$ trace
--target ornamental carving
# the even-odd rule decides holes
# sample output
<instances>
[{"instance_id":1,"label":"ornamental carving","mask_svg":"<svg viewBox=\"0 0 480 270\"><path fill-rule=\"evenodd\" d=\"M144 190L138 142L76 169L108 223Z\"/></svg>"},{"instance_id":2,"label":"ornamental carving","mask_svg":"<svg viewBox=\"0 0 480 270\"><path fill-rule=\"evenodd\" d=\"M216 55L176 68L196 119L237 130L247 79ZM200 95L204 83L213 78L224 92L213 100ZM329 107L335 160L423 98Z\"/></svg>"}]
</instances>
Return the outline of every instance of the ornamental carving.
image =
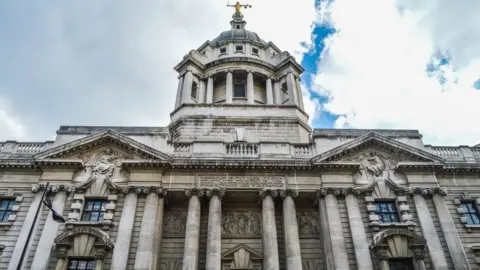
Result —
<instances>
[{"instance_id":1,"label":"ornamental carving","mask_svg":"<svg viewBox=\"0 0 480 270\"><path fill-rule=\"evenodd\" d=\"M314 211L306 211L304 212L297 212L297 219L299 234L302 235L314 235L319 234L320 230L319 223L318 213Z\"/></svg>"},{"instance_id":2,"label":"ornamental carving","mask_svg":"<svg viewBox=\"0 0 480 270\"><path fill-rule=\"evenodd\" d=\"M260 236L262 231L261 226L262 226L261 217L261 213L258 211L226 211L222 216L222 235L229 237L245 237Z\"/></svg>"},{"instance_id":3,"label":"ornamental carving","mask_svg":"<svg viewBox=\"0 0 480 270\"><path fill-rule=\"evenodd\" d=\"M231 176L225 175L223 176L199 176L200 187L205 188L282 188L285 186L286 178L285 176Z\"/></svg>"},{"instance_id":4,"label":"ornamental carving","mask_svg":"<svg viewBox=\"0 0 480 270\"><path fill-rule=\"evenodd\" d=\"M173 210L172 211L168 211L165 216L164 226L163 231L164 229L165 234L177 234L182 235L185 233L186 215L187 214L185 211Z\"/></svg>"}]
</instances>

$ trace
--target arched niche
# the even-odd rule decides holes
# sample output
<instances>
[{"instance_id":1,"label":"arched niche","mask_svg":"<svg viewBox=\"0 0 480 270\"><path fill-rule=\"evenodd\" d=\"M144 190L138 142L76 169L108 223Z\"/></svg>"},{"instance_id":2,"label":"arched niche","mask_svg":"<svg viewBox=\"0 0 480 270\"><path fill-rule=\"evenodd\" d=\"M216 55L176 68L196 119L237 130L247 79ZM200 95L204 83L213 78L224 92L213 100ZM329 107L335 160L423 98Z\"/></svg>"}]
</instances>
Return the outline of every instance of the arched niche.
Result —
<instances>
[{"instance_id":1,"label":"arched niche","mask_svg":"<svg viewBox=\"0 0 480 270\"><path fill-rule=\"evenodd\" d=\"M426 240L421 236L409 230L397 229L390 229L376 233L370 246L371 251L375 254L380 263L380 270L390 270L390 264L396 260L403 260L406 262L411 261L412 265L415 270L426 270L425 265L423 260L427 253L427 247Z\"/></svg>"}]
</instances>

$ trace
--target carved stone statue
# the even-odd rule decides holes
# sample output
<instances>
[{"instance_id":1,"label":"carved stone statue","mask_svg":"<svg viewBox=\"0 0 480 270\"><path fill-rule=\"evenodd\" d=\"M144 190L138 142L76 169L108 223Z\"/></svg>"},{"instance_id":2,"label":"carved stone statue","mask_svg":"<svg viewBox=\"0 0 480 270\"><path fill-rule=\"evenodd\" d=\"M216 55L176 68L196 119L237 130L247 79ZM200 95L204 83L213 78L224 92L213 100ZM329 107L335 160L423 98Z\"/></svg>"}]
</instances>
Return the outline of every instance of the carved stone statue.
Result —
<instances>
[{"instance_id":1,"label":"carved stone statue","mask_svg":"<svg viewBox=\"0 0 480 270\"><path fill-rule=\"evenodd\" d=\"M95 163L92 170L92 175L96 177L100 176L104 176L109 177L113 176L114 171L115 167L115 161L116 159L121 158L121 156L115 155L110 149L106 149L100 157Z\"/></svg>"}]
</instances>

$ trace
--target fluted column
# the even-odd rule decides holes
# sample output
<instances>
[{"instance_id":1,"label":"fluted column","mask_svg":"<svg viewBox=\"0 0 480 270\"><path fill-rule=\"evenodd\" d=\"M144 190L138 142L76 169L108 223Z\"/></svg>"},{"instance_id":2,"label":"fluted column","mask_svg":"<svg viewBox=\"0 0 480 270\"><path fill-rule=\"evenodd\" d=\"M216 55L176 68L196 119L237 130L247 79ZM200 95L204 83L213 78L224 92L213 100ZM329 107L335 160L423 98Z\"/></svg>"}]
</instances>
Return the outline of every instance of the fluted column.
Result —
<instances>
[{"instance_id":1,"label":"fluted column","mask_svg":"<svg viewBox=\"0 0 480 270\"><path fill-rule=\"evenodd\" d=\"M193 80L193 76L192 72L188 70L185 74L184 77L183 85L182 90L182 103L191 103L191 93Z\"/></svg>"},{"instance_id":2,"label":"fluted column","mask_svg":"<svg viewBox=\"0 0 480 270\"><path fill-rule=\"evenodd\" d=\"M278 191L268 190L263 190L259 192L262 199L262 237L264 258L263 265L263 270L279 270L279 259L278 248L277 235L275 215L275 208L273 198L278 195Z\"/></svg>"},{"instance_id":3,"label":"fluted column","mask_svg":"<svg viewBox=\"0 0 480 270\"><path fill-rule=\"evenodd\" d=\"M283 219L285 238L286 264L286 269L291 270L302 269L302 262L298 228L295 205L294 198L298 196L298 190L283 190L279 192L283 199Z\"/></svg>"},{"instance_id":4,"label":"fluted column","mask_svg":"<svg viewBox=\"0 0 480 270\"><path fill-rule=\"evenodd\" d=\"M130 187L124 187L122 191L126 196L121 216L112 257L111 269L114 270L126 269L127 265L129 251L131 242L133 225L135 216L137 201L137 192L141 193L141 190Z\"/></svg>"},{"instance_id":5,"label":"fluted column","mask_svg":"<svg viewBox=\"0 0 480 270\"><path fill-rule=\"evenodd\" d=\"M213 79L212 77L208 77L207 84L206 99L206 103L209 104L213 103Z\"/></svg>"},{"instance_id":6,"label":"fluted column","mask_svg":"<svg viewBox=\"0 0 480 270\"><path fill-rule=\"evenodd\" d=\"M186 190L186 195L190 197L189 202L187 219L186 226L184 249L183 264L182 270L198 270L199 254L200 225L200 220L201 208L200 199L204 194L204 190L192 189Z\"/></svg>"},{"instance_id":7,"label":"fluted column","mask_svg":"<svg viewBox=\"0 0 480 270\"><path fill-rule=\"evenodd\" d=\"M455 224L445 204L443 197L447 193L442 189L432 189L433 196L433 200L444 237L455 268L456 269L470 269L465 251L456 229Z\"/></svg>"},{"instance_id":8,"label":"fluted column","mask_svg":"<svg viewBox=\"0 0 480 270\"><path fill-rule=\"evenodd\" d=\"M432 264L434 270L444 270L448 269L448 267L441 243L435 228L433 220L424 197L430 194L427 189L418 189L414 191L413 196L417 213L421 227L423 236L427 242L428 250Z\"/></svg>"},{"instance_id":9,"label":"fluted column","mask_svg":"<svg viewBox=\"0 0 480 270\"><path fill-rule=\"evenodd\" d=\"M272 105L274 102L273 97L272 84L272 80L269 76L266 81L266 96L267 102L265 102L269 105Z\"/></svg>"},{"instance_id":10,"label":"fluted column","mask_svg":"<svg viewBox=\"0 0 480 270\"><path fill-rule=\"evenodd\" d=\"M331 240L330 235L329 224L327 212L327 208L325 198L327 192L323 189L317 191L317 196L319 211L320 220L321 234L321 240L323 251L324 265L324 269L335 269L333 254L333 249Z\"/></svg>"},{"instance_id":11,"label":"fluted column","mask_svg":"<svg viewBox=\"0 0 480 270\"><path fill-rule=\"evenodd\" d=\"M253 75L252 71L248 71L247 78L247 100L248 104L254 104L254 84Z\"/></svg>"},{"instance_id":12,"label":"fluted column","mask_svg":"<svg viewBox=\"0 0 480 270\"><path fill-rule=\"evenodd\" d=\"M274 104L280 105L282 104L281 95L281 87L280 82L277 81L273 83L274 89Z\"/></svg>"},{"instance_id":13,"label":"fluted column","mask_svg":"<svg viewBox=\"0 0 480 270\"><path fill-rule=\"evenodd\" d=\"M335 268L337 270L349 270L348 256L344 238L343 233L343 229L342 225L336 196L342 195L346 195L346 191L338 189L334 191L334 194L327 194L325 198L330 232L330 237L332 242L332 246Z\"/></svg>"},{"instance_id":14,"label":"fluted column","mask_svg":"<svg viewBox=\"0 0 480 270\"><path fill-rule=\"evenodd\" d=\"M287 76L286 83L287 81L287 88L289 99L289 104L296 105L298 106L299 102L298 101L298 97L296 88L296 84L294 76L290 71Z\"/></svg>"},{"instance_id":15,"label":"fluted column","mask_svg":"<svg viewBox=\"0 0 480 270\"><path fill-rule=\"evenodd\" d=\"M222 209L221 205L221 199L225 194L225 189L214 189L212 190L207 190L206 194L210 199L209 207L208 228L207 244L206 265L206 270L221 270L221 223L222 225L221 217L221 213Z\"/></svg>"},{"instance_id":16,"label":"fluted column","mask_svg":"<svg viewBox=\"0 0 480 270\"><path fill-rule=\"evenodd\" d=\"M178 84L176 97L175 108L181 107L180 106L182 102L182 95L183 83L184 77L182 76L177 77L179 78Z\"/></svg>"},{"instance_id":17,"label":"fluted column","mask_svg":"<svg viewBox=\"0 0 480 270\"><path fill-rule=\"evenodd\" d=\"M40 237L32 263L32 270L48 269L47 265L50 258L52 247L54 243L54 240L57 235L59 225L60 224L53 220L51 211L49 210L47 218ZM55 211L61 215L63 212L65 201L67 196L67 192L58 185L51 185L50 188L50 192L55 193L55 195L52 203L52 207Z\"/></svg>"},{"instance_id":18,"label":"fluted column","mask_svg":"<svg viewBox=\"0 0 480 270\"><path fill-rule=\"evenodd\" d=\"M226 102L227 104L231 104L233 100L233 76L232 71L228 71L226 77L226 91L225 96Z\"/></svg>"},{"instance_id":19,"label":"fluted column","mask_svg":"<svg viewBox=\"0 0 480 270\"><path fill-rule=\"evenodd\" d=\"M304 109L304 105L302 89L301 86L300 77L296 77L296 86L298 99L298 103L299 107L303 110Z\"/></svg>"},{"instance_id":20,"label":"fluted column","mask_svg":"<svg viewBox=\"0 0 480 270\"><path fill-rule=\"evenodd\" d=\"M206 84L204 80L199 80L199 92L198 103L205 103L206 95Z\"/></svg>"},{"instance_id":21,"label":"fluted column","mask_svg":"<svg viewBox=\"0 0 480 270\"><path fill-rule=\"evenodd\" d=\"M357 199L354 194L349 193L345 198L346 202L348 216L352 237L355 252L358 268L359 269L369 270L373 269L367 238L361 214L359 205Z\"/></svg>"},{"instance_id":22,"label":"fluted column","mask_svg":"<svg viewBox=\"0 0 480 270\"><path fill-rule=\"evenodd\" d=\"M156 263L154 251L155 240L155 233L156 227L161 227L156 222L157 218L159 194L163 195L167 191L160 187L156 188L145 189L148 194L145 202L145 206L140 231L135 262L134 269L142 270L149 269L156 269L152 266Z\"/></svg>"}]
</instances>

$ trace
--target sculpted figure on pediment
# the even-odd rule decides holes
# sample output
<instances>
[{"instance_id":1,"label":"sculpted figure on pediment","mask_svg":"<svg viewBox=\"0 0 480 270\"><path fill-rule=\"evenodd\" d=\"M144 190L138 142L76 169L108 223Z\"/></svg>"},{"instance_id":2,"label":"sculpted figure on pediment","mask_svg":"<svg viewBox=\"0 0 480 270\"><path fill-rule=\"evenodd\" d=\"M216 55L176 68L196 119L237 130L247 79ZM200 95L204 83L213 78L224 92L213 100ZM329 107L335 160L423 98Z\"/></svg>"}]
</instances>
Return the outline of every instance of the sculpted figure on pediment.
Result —
<instances>
[{"instance_id":1,"label":"sculpted figure on pediment","mask_svg":"<svg viewBox=\"0 0 480 270\"><path fill-rule=\"evenodd\" d=\"M78 172L74 177L76 181L81 182L80 188L89 189L91 194L95 196L104 195L108 188L114 188L118 185L114 184L120 182L125 182L129 175L119 167L121 160L125 158L124 156L108 148L102 151L91 153L93 152L86 153L78 157L83 160L85 166L85 170Z\"/></svg>"},{"instance_id":2,"label":"sculpted figure on pediment","mask_svg":"<svg viewBox=\"0 0 480 270\"><path fill-rule=\"evenodd\" d=\"M355 184L365 184L367 185L361 188L364 190L371 189L377 197L388 198L394 195L394 192L405 189L398 184L406 183L406 179L404 175L395 171L397 161L391 158L388 158L383 155L374 153L369 153L367 154L362 154L358 156L358 161L360 161L360 169L354 176L354 180Z\"/></svg>"}]
</instances>

